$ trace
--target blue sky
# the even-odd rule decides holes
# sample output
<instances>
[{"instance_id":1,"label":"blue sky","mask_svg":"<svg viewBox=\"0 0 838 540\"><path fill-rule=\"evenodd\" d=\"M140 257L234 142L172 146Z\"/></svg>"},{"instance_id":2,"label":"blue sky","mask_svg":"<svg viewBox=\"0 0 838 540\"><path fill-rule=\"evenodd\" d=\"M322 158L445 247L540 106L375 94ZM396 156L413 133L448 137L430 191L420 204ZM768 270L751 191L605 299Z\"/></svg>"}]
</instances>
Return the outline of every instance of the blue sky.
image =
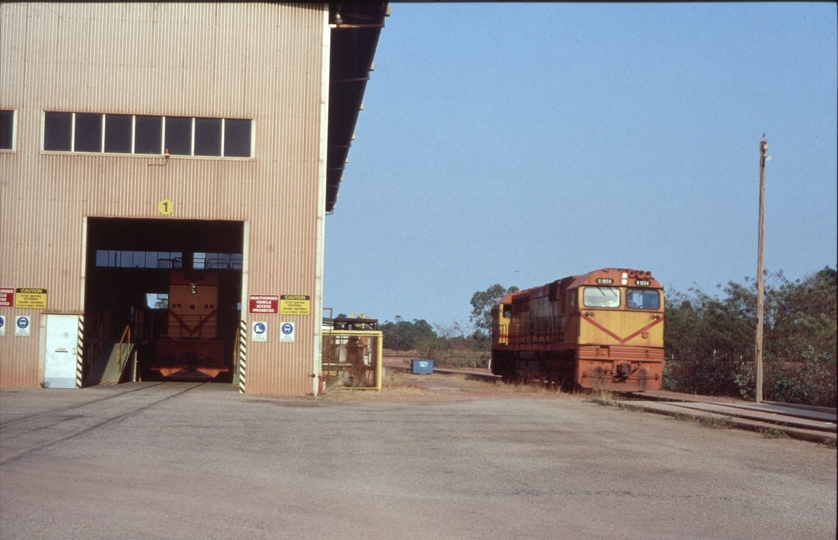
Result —
<instances>
[{"instance_id":1,"label":"blue sky","mask_svg":"<svg viewBox=\"0 0 838 540\"><path fill-rule=\"evenodd\" d=\"M526 288L607 266L650 270L667 288L687 292L692 286L717 295L717 285L756 275L760 138L765 132L772 160L766 166L765 269L796 279L836 263L838 48L835 3L647 4L394 4L383 29L335 211L326 221L324 305L339 313L361 312L385 322L398 316L445 325L468 322L471 295L495 283Z\"/></svg>"}]
</instances>

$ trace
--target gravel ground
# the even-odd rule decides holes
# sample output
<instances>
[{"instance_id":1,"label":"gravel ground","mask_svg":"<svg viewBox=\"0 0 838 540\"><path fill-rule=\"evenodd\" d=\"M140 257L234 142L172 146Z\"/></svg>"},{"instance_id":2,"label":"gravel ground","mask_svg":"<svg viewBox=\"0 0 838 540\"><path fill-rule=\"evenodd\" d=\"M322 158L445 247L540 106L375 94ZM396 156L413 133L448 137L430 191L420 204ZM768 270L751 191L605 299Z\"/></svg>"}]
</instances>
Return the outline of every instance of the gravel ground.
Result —
<instances>
[{"instance_id":1,"label":"gravel ground","mask_svg":"<svg viewBox=\"0 0 838 540\"><path fill-rule=\"evenodd\" d=\"M397 374L391 370L387 392L335 392L326 399L275 399L239 395L227 385L206 385L176 396L169 385L150 388L142 384L77 391L0 390L0 538L264 538L393 539L580 538L661 539L690 538L777 539L836 538L836 450L792 439L771 439L746 431L710 428L665 417L597 405L585 397L503 388L454 376ZM59 413L44 414L135 388L139 391ZM15 460L28 446L38 451ZM158 402L158 390L173 396ZM65 441L49 448L43 446L62 437Z\"/></svg>"}]
</instances>

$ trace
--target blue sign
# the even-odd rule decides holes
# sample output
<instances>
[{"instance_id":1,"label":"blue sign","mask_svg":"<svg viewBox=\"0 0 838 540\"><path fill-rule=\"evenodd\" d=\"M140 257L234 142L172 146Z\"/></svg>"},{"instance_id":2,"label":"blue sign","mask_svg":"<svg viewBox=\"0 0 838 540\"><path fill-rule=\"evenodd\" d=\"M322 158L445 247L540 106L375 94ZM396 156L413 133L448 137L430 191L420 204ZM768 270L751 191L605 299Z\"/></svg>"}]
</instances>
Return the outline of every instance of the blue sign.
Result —
<instances>
[{"instance_id":1,"label":"blue sign","mask_svg":"<svg viewBox=\"0 0 838 540\"><path fill-rule=\"evenodd\" d=\"M30 316L17 316L15 320L15 336L27 337L30 336Z\"/></svg>"},{"instance_id":2,"label":"blue sign","mask_svg":"<svg viewBox=\"0 0 838 540\"><path fill-rule=\"evenodd\" d=\"M252 340L255 342L267 342L267 322L252 322Z\"/></svg>"},{"instance_id":3,"label":"blue sign","mask_svg":"<svg viewBox=\"0 0 838 540\"><path fill-rule=\"evenodd\" d=\"M280 322L280 343L291 343L295 341L295 324L292 322Z\"/></svg>"}]
</instances>

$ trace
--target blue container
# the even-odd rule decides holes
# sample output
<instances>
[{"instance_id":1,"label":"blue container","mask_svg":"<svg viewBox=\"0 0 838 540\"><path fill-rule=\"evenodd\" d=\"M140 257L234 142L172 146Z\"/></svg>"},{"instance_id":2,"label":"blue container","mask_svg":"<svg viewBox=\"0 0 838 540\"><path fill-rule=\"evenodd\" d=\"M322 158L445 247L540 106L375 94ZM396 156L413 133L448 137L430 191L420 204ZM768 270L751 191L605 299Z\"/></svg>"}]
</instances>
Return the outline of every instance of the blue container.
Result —
<instances>
[{"instance_id":1,"label":"blue container","mask_svg":"<svg viewBox=\"0 0 838 540\"><path fill-rule=\"evenodd\" d=\"M412 373L417 374L433 374L433 360L425 359L414 359L411 361L412 367Z\"/></svg>"}]
</instances>

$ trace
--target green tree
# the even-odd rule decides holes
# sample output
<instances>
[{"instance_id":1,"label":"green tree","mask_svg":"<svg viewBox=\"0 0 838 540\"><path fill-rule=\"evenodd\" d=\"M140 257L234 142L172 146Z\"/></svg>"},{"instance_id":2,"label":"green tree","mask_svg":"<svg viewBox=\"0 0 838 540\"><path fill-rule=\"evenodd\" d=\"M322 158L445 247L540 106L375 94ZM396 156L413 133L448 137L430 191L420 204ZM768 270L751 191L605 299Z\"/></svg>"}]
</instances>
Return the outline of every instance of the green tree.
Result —
<instances>
[{"instance_id":1,"label":"green tree","mask_svg":"<svg viewBox=\"0 0 838 540\"><path fill-rule=\"evenodd\" d=\"M781 284L773 293L773 309L771 313L771 324L766 333L765 341L764 362L765 393L775 400L800 403L835 406L836 397L836 351L838 331L838 273L835 269L827 267L822 270L792 283L782 278Z\"/></svg>"},{"instance_id":2,"label":"green tree","mask_svg":"<svg viewBox=\"0 0 838 540\"><path fill-rule=\"evenodd\" d=\"M400 350L404 351L417 349L427 343L432 342L438 338L432 326L425 319L413 320L412 322L406 321L397 315L394 322L387 321L379 327L383 335L384 347L394 350Z\"/></svg>"},{"instance_id":3,"label":"green tree","mask_svg":"<svg viewBox=\"0 0 838 540\"><path fill-rule=\"evenodd\" d=\"M769 400L832 406L836 406L836 351L838 287L838 272L832 268L827 268L792 283L787 280L781 271L773 274L766 273L763 353L764 397ZM724 298L713 297L699 290L691 289L689 295L674 291L667 292L665 338L666 357L665 388L711 395L737 395L753 399L754 389L754 342L756 327L756 281L746 278L746 285L730 282L723 290Z\"/></svg>"},{"instance_id":4,"label":"green tree","mask_svg":"<svg viewBox=\"0 0 838 540\"><path fill-rule=\"evenodd\" d=\"M475 292L471 299L472 310L470 320L475 328L474 337L477 338L489 339L491 335L492 321L491 310L494 304L498 301L506 294L518 291L518 287L512 286L507 289L499 284L495 284L482 291Z\"/></svg>"}]
</instances>

